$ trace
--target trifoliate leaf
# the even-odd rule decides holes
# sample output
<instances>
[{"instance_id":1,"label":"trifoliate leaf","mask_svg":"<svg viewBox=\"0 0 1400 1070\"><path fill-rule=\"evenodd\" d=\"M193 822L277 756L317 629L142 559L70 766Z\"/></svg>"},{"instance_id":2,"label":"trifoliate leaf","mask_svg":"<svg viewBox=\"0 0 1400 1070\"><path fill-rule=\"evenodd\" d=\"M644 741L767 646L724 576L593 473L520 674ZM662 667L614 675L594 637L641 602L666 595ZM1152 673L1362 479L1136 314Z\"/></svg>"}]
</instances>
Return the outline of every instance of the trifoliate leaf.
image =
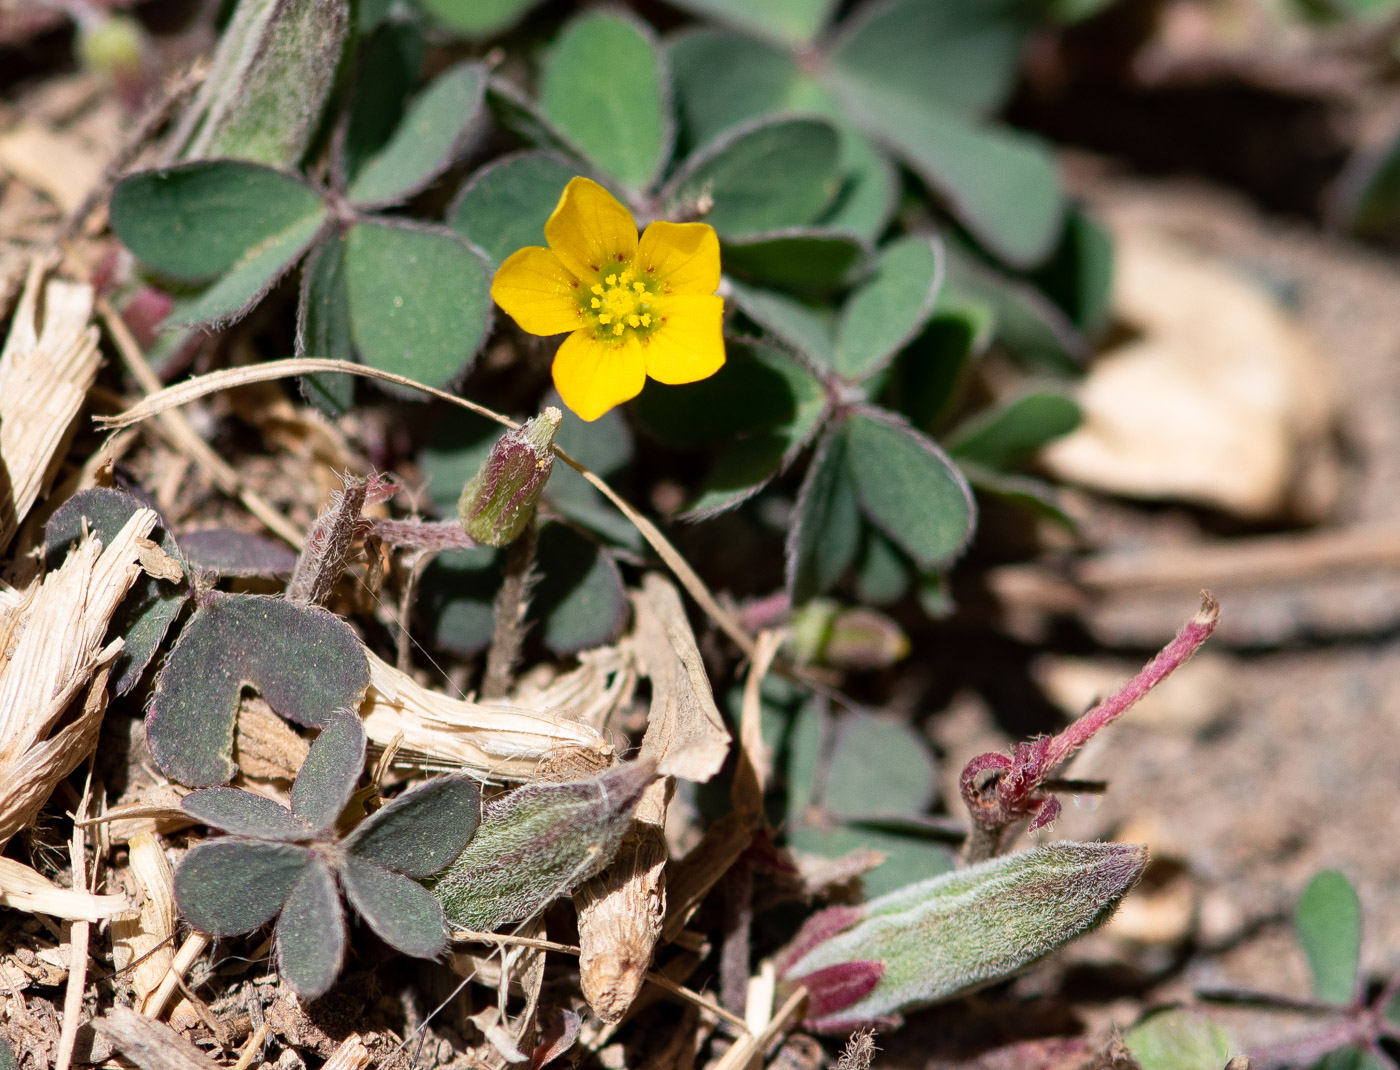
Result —
<instances>
[{"instance_id":1,"label":"trifoliate leaf","mask_svg":"<svg viewBox=\"0 0 1400 1070\"><path fill-rule=\"evenodd\" d=\"M402 952L419 958L431 958L441 953L447 942L447 932L442 907L428 890L406 877L352 854L345 859L339 872L349 902L380 938Z\"/></svg>"},{"instance_id":2,"label":"trifoliate leaf","mask_svg":"<svg viewBox=\"0 0 1400 1070\"><path fill-rule=\"evenodd\" d=\"M273 800L249 791L234 788L220 787L192 792L181 800L180 807L193 818L205 824L233 834L271 840L296 840L309 839L315 830L285 807Z\"/></svg>"},{"instance_id":3,"label":"trifoliate leaf","mask_svg":"<svg viewBox=\"0 0 1400 1070\"><path fill-rule=\"evenodd\" d=\"M564 188L577 171L576 165L551 152L529 151L500 157L477 171L463 188L446 215L449 224L487 254L495 268L512 253L523 247L545 245L543 226L557 204Z\"/></svg>"},{"instance_id":4,"label":"trifoliate leaf","mask_svg":"<svg viewBox=\"0 0 1400 1070\"><path fill-rule=\"evenodd\" d=\"M1017 467L1048 443L1074 430L1081 421L1081 411L1076 402L1064 393L1047 390L1032 390L992 408L982 411L949 432L944 439L949 454L956 459L1003 471Z\"/></svg>"},{"instance_id":5,"label":"trifoliate leaf","mask_svg":"<svg viewBox=\"0 0 1400 1070\"><path fill-rule=\"evenodd\" d=\"M175 896L183 916L197 928L216 936L230 936L252 931L274 918L313 859L307 849L294 845L232 839L221 839L195 845L181 862L174 879Z\"/></svg>"},{"instance_id":6,"label":"trifoliate leaf","mask_svg":"<svg viewBox=\"0 0 1400 1070\"><path fill-rule=\"evenodd\" d=\"M867 245L849 233L828 227L806 226L756 232L725 241L723 257L726 272L759 285L788 290L802 295L823 296L847 286L868 252Z\"/></svg>"},{"instance_id":7,"label":"trifoliate leaf","mask_svg":"<svg viewBox=\"0 0 1400 1070\"><path fill-rule=\"evenodd\" d=\"M861 380L883 369L895 355L921 331L932 314L943 276L941 245L934 239L912 235L887 245L876 260L873 275L855 291L842 309L836 330L834 368L850 380Z\"/></svg>"},{"instance_id":8,"label":"trifoliate leaf","mask_svg":"<svg viewBox=\"0 0 1400 1070\"><path fill-rule=\"evenodd\" d=\"M1233 1053L1233 1047L1228 1037L1220 1027L1203 1016L1180 1008L1168 1008L1151 1015L1132 1027L1124 1037L1125 1044L1143 1070L1218 1070L1226 1064Z\"/></svg>"},{"instance_id":9,"label":"trifoliate leaf","mask_svg":"<svg viewBox=\"0 0 1400 1070\"><path fill-rule=\"evenodd\" d=\"M193 568L220 576L240 578L286 576L293 572L297 555L284 544L258 535L230 528L213 528L183 532L180 538L180 551Z\"/></svg>"},{"instance_id":10,"label":"trifoliate leaf","mask_svg":"<svg viewBox=\"0 0 1400 1070\"><path fill-rule=\"evenodd\" d=\"M296 355L353 361L355 357L350 316L349 295L345 277L345 256L343 235L336 230L319 243L303 267L297 312ZM319 373L300 378L302 396L332 417L347 413L354 404L356 376L338 373Z\"/></svg>"},{"instance_id":11,"label":"trifoliate leaf","mask_svg":"<svg viewBox=\"0 0 1400 1070\"><path fill-rule=\"evenodd\" d=\"M291 794L292 813L303 820L318 832L324 832L332 827L349 800L364 767L366 748L365 734L358 715L352 712L342 711L329 720L309 749L295 780Z\"/></svg>"},{"instance_id":12,"label":"trifoliate leaf","mask_svg":"<svg viewBox=\"0 0 1400 1070\"><path fill-rule=\"evenodd\" d=\"M427 877L440 871L457 856L476 831L481 817L480 787L463 774L438 777L404 793L381 808L359 825L344 842L350 854L415 878Z\"/></svg>"},{"instance_id":13,"label":"trifoliate leaf","mask_svg":"<svg viewBox=\"0 0 1400 1070\"><path fill-rule=\"evenodd\" d=\"M340 972L346 945L346 933L343 910L334 875L324 861L315 857L301 875L286 900L276 927L276 952L279 971L286 982L303 999L314 999L328 991Z\"/></svg>"}]
</instances>

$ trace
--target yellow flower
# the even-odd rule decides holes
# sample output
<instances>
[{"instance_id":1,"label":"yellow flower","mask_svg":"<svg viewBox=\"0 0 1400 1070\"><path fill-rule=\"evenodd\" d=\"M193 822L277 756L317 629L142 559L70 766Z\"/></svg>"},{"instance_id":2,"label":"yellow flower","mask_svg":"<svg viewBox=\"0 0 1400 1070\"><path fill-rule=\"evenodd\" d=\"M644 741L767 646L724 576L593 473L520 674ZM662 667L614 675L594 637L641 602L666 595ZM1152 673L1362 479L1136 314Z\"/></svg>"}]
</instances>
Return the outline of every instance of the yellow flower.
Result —
<instances>
[{"instance_id":1,"label":"yellow flower","mask_svg":"<svg viewBox=\"0 0 1400 1070\"><path fill-rule=\"evenodd\" d=\"M719 243L713 227L699 223L652 222L639 239L631 213L601 186L585 177L571 179L543 230L550 248L534 246L520 249L505 260L494 277L491 297L528 333L545 336L571 331L554 356L553 379L563 401L587 422L641 393L647 375L667 385L693 382L714 374L725 363L721 298L715 294L720 280Z\"/></svg>"}]
</instances>

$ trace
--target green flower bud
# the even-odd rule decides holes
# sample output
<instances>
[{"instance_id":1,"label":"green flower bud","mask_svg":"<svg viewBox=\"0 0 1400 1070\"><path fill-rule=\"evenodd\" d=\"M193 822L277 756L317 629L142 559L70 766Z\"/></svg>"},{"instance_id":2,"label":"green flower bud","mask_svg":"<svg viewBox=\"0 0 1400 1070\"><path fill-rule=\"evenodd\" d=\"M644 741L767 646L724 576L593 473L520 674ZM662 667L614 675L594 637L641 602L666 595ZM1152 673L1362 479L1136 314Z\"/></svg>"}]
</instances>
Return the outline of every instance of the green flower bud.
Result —
<instances>
[{"instance_id":1,"label":"green flower bud","mask_svg":"<svg viewBox=\"0 0 1400 1070\"><path fill-rule=\"evenodd\" d=\"M812 992L817 1028L840 1030L924 1006L1012 975L1105 920L1143 872L1147 862L1147 849L1136 845L1063 842L1036 847L948 873L897 890L837 919L826 931L855 923L803 950L783 972L786 983L804 983ZM840 1000L845 991L858 998Z\"/></svg>"},{"instance_id":2,"label":"green flower bud","mask_svg":"<svg viewBox=\"0 0 1400 1070\"><path fill-rule=\"evenodd\" d=\"M805 664L824 664L838 669L864 671L887 667L905 656L910 648L908 638L896 622L881 612L864 607L844 608L832 599L814 598L793 613L790 624L790 647L796 660Z\"/></svg>"},{"instance_id":3,"label":"green flower bud","mask_svg":"<svg viewBox=\"0 0 1400 1070\"><path fill-rule=\"evenodd\" d=\"M498 547L506 545L519 536L533 516L540 496L549 478L554 460L553 441L562 420L561 410L549 406L542 414L498 439L479 471L466 485L459 500L459 518L468 535L480 543Z\"/></svg>"}]
</instances>

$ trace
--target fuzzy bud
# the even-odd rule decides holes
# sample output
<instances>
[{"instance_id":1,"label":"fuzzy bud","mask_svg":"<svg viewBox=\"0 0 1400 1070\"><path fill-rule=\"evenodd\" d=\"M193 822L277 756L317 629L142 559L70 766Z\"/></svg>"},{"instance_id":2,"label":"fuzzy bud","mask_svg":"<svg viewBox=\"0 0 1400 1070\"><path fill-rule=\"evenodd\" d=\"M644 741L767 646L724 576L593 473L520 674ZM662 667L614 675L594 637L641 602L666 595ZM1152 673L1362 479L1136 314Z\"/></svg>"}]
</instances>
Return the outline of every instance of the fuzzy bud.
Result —
<instances>
[{"instance_id":1,"label":"fuzzy bud","mask_svg":"<svg viewBox=\"0 0 1400 1070\"><path fill-rule=\"evenodd\" d=\"M825 928L842 930L815 944L784 968L784 981L805 984L812 994L809 1004L813 1028L838 1031L928 1005L1012 975L1105 920L1142 873L1147 863L1147 849L1134 845L1063 842L1032 848L911 885L865 904L853 925L847 915Z\"/></svg>"},{"instance_id":2,"label":"fuzzy bud","mask_svg":"<svg viewBox=\"0 0 1400 1070\"><path fill-rule=\"evenodd\" d=\"M905 656L910 648L908 638L896 622L881 612L864 607L844 608L832 599L814 598L793 613L790 623L790 643L794 659L805 664L821 664L843 670L868 671L887 667Z\"/></svg>"},{"instance_id":3,"label":"fuzzy bud","mask_svg":"<svg viewBox=\"0 0 1400 1070\"><path fill-rule=\"evenodd\" d=\"M478 472L466 485L459 500L459 518L468 535L479 543L498 547L506 545L520 535L533 516L540 496L550 476L554 459L553 442L563 417L560 409L548 406L542 414L498 439Z\"/></svg>"},{"instance_id":4,"label":"fuzzy bud","mask_svg":"<svg viewBox=\"0 0 1400 1070\"><path fill-rule=\"evenodd\" d=\"M474 837L446 871L430 885L449 921L461 928L483 931L530 917L554 899L567 894L602 870L616 855L646 789L657 777L655 762L645 761L617 765L590 779L550 783L535 781L487 805Z\"/></svg>"}]
</instances>

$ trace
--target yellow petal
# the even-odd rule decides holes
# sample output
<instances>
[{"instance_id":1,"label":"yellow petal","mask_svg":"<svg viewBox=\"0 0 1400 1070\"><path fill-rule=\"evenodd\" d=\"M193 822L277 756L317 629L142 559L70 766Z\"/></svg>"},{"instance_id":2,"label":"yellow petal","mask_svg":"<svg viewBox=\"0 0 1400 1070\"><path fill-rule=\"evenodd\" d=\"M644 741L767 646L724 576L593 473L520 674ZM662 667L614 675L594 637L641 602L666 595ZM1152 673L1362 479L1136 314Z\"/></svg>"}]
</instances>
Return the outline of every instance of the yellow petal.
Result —
<instances>
[{"instance_id":1,"label":"yellow petal","mask_svg":"<svg viewBox=\"0 0 1400 1070\"><path fill-rule=\"evenodd\" d=\"M615 406L632 398L641 392L646 376L645 363L640 346L630 339L611 344L600 343L586 331L577 331L568 337L559 348L553 361L553 378L556 388L566 405L585 421L595 420Z\"/></svg>"},{"instance_id":2,"label":"yellow petal","mask_svg":"<svg viewBox=\"0 0 1400 1070\"><path fill-rule=\"evenodd\" d=\"M639 242L636 259L636 269L655 278L662 294L713 294L719 285L721 271L719 242L714 228L704 223L677 223L658 221L648 225Z\"/></svg>"},{"instance_id":3,"label":"yellow petal","mask_svg":"<svg viewBox=\"0 0 1400 1070\"><path fill-rule=\"evenodd\" d=\"M566 186L557 205L544 227L545 236L551 248L569 270L581 278L593 278L607 262L630 263L637 249L637 233L635 223L628 210L599 184L583 177L574 177Z\"/></svg>"},{"instance_id":4,"label":"yellow petal","mask_svg":"<svg viewBox=\"0 0 1400 1070\"><path fill-rule=\"evenodd\" d=\"M723 303L721 297L710 295L686 295L658 300L652 307L662 323L651 335L644 345L646 374L662 383L679 384L701 380L715 373L725 363L725 351L722 333Z\"/></svg>"},{"instance_id":5,"label":"yellow petal","mask_svg":"<svg viewBox=\"0 0 1400 1070\"><path fill-rule=\"evenodd\" d=\"M543 247L533 246L520 249L506 259L496 273L491 286L492 299L526 332L537 335L552 335L575 330L584 323L577 296L581 284L552 251Z\"/></svg>"}]
</instances>

